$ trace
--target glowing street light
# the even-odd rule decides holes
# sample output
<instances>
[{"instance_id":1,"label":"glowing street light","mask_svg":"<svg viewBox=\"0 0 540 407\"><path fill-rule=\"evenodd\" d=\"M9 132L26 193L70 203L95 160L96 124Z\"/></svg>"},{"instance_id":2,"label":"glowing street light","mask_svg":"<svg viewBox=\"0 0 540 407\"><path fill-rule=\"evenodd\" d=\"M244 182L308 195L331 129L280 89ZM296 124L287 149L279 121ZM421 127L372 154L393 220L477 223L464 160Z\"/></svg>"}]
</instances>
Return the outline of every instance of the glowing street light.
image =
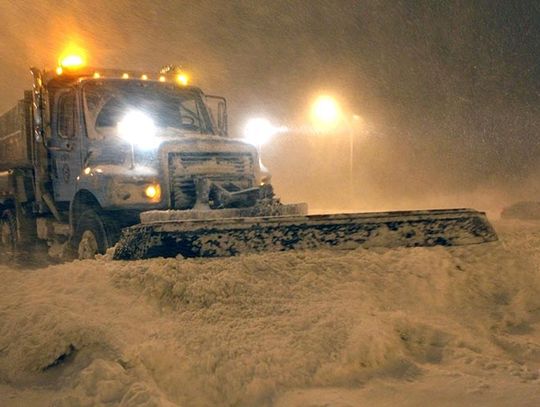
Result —
<instances>
[{"instance_id":1,"label":"glowing street light","mask_svg":"<svg viewBox=\"0 0 540 407\"><path fill-rule=\"evenodd\" d=\"M322 131L328 131L333 130L338 127L342 119L342 111L339 104L333 97L326 95L322 95L317 98L313 104L311 111L311 118L316 129Z\"/></svg>"}]
</instances>

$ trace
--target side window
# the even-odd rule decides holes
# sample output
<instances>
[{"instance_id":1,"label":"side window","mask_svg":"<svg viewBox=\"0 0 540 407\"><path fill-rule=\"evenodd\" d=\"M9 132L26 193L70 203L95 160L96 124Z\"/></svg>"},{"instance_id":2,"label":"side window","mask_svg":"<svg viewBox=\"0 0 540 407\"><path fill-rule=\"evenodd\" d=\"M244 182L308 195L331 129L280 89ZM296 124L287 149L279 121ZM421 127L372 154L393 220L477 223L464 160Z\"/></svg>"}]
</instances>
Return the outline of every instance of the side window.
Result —
<instances>
[{"instance_id":1,"label":"side window","mask_svg":"<svg viewBox=\"0 0 540 407\"><path fill-rule=\"evenodd\" d=\"M73 138L75 134L75 91L70 91L60 97L59 103L58 116L57 118L58 122L57 127L59 136L63 138Z\"/></svg>"}]
</instances>

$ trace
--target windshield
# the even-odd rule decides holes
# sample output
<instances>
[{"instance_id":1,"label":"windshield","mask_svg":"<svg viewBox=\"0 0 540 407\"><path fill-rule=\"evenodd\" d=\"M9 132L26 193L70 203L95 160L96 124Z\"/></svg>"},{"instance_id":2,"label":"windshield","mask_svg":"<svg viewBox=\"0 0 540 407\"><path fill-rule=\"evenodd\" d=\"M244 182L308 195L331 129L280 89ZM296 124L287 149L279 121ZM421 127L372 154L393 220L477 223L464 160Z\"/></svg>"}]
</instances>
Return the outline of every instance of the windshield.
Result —
<instances>
[{"instance_id":1,"label":"windshield","mask_svg":"<svg viewBox=\"0 0 540 407\"><path fill-rule=\"evenodd\" d=\"M142 112L153 120L155 127L179 129L187 132L206 133L213 133L209 117L200 95L196 90L180 88L173 84L132 80L102 80L98 81L90 81L83 86L83 91L88 124L93 124L93 129L100 137L116 131L116 126L128 112L135 110Z\"/></svg>"}]
</instances>

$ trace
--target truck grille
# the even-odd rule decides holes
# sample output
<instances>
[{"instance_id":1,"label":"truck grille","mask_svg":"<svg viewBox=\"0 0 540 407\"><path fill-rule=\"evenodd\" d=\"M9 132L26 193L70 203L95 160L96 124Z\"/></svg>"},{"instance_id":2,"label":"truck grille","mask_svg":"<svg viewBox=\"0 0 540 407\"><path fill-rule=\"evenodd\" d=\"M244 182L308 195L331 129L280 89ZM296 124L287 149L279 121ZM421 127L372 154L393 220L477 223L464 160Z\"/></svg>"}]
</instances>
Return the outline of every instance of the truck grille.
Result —
<instances>
[{"instance_id":1,"label":"truck grille","mask_svg":"<svg viewBox=\"0 0 540 407\"><path fill-rule=\"evenodd\" d=\"M200 175L207 174L227 174L250 175L253 171L253 158L251 154L247 153L218 153L212 152L204 153L183 152L179 153L169 153L169 166L174 168L175 172L187 172Z\"/></svg>"},{"instance_id":2,"label":"truck grille","mask_svg":"<svg viewBox=\"0 0 540 407\"><path fill-rule=\"evenodd\" d=\"M251 180L253 179L254 169L253 156L249 153L211 152L176 152L168 154L168 162L171 191L171 199L172 207L176 209L187 209L192 208L196 200L196 191L193 176L201 176L220 184L229 190L236 190L252 186Z\"/></svg>"}]
</instances>

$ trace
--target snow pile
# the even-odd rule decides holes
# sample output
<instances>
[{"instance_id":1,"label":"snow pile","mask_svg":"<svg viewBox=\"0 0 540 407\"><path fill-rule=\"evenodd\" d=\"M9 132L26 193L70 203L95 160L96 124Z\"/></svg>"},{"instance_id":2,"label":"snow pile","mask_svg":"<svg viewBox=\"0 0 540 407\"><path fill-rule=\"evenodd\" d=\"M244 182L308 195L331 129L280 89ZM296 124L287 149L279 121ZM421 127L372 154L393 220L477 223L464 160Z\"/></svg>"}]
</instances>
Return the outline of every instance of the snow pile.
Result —
<instances>
[{"instance_id":1,"label":"snow pile","mask_svg":"<svg viewBox=\"0 0 540 407\"><path fill-rule=\"evenodd\" d=\"M323 399L327 405L352 406L369 399L377 406L399 389L412 395L428 382L437 387L434 393L465 394L464 402L483 400L497 406L495 391L489 383L494 380L513 395L513 403L525 400L540 402L535 392L539 383L540 343L540 226L529 223L522 233L522 224L505 223L497 225L502 242L455 248L378 249L345 251L314 251L264 254L212 260L158 259L134 262L85 261L29 272L0 269L6 289L0 307L0 404L8 406L13 399L30 406L49 401L55 406L103 405L266 406L320 405ZM40 403L32 404L32 397L40 392Z\"/></svg>"}]
</instances>

